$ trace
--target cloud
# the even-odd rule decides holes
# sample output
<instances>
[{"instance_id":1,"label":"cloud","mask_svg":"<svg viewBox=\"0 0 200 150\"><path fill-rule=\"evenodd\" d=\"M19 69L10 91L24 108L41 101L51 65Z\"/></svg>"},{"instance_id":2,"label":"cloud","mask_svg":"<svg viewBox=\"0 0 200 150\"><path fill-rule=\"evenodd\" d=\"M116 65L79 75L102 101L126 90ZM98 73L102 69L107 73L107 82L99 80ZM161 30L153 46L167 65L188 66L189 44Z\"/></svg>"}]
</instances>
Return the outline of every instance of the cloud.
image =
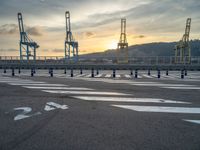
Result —
<instances>
[{"instance_id":1,"label":"cloud","mask_svg":"<svg viewBox=\"0 0 200 150\"><path fill-rule=\"evenodd\" d=\"M37 27L27 27L26 31L27 31L28 34L35 36L42 36L43 34L42 33L42 29L40 27L36 26Z\"/></svg>"},{"instance_id":2,"label":"cloud","mask_svg":"<svg viewBox=\"0 0 200 150\"><path fill-rule=\"evenodd\" d=\"M15 52L19 51L19 50L12 48L8 49L0 49L0 51L5 52Z\"/></svg>"},{"instance_id":3,"label":"cloud","mask_svg":"<svg viewBox=\"0 0 200 150\"><path fill-rule=\"evenodd\" d=\"M85 32L85 36L89 38L96 36L95 35L95 33L93 32Z\"/></svg>"},{"instance_id":4,"label":"cloud","mask_svg":"<svg viewBox=\"0 0 200 150\"><path fill-rule=\"evenodd\" d=\"M1 25L0 28L0 35L7 35L16 34L18 31L18 26L15 24L3 24L5 25Z\"/></svg>"},{"instance_id":5,"label":"cloud","mask_svg":"<svg viewBox=\"0 0 200 150\"><path fill-rule=\"evenodd\" d=\"M64 49L55 49L51 50L52 52L57 53L64 53Z\"/></svg>"},{"instance_id":6,"label":"cloud","mask_svg":"<svg viewBox=\"0 0 200 150\"><path fill-rule=\"evenodd\" d=\"M3 24L5 25L1 25L0 28L0 35L8 35L19 34L19 28L17 24ZM40 36L44 35L42 33L43 31L41 27L37 26L33 27L25 26L25 31L30 35L36 36Z\"/></svg>"},{"instance_id":7,"label":"cloud","mask_svg":"<svg viewBox=\"0 0 200 150\"><path fill-rule=\"evenodd\" d=\"M83 49L79 51L82 53L85 53L89 51L87 50Z\"/></svg>"},{"instance_id":8,"label":"cloud","mask_svg":"<svg viewBox=\"0 0 200 150\"><path fill-rule=\"evenodd\" d=\"M141 38L139 39L144 38L147 36L141 35L137 35L133 36L133 39Z\"/></svg>"},{"instance_id":9,"label":"cloud","mask_svg":"<svg viewBox=\"0 0 200 150\"><path fill-rule=\"evenodd\" d=\"M101 49L105 43L114 38L119 36L120 32L120 19L125 16L127 20L127 35L131 37L130 40L139 42L164 41L173 40L183 35L185 26L185 22L188 17L192 17L191 37L196 39L199 35L200 13L199 14L200 0L160 0L162 1L154 0L100 0L50 0L0 0L0 29L1 47L4 48L14 47L15 44L18 47L19 34L17 20L17 12L22 12L24 16L24 23L31 26L25 26L26 31L31 35L38 36L38 41L40 41L40 45L44 45L43 49L48 48L50 53L53 49L51 43L57 48L64 48L63 44L57 45L53 42L57 42L63 43L65 34L65 22L64 11L69 10L71 14L72 31L74 36L80 43L80 47L85 50L92 49L93 45L95 45L90 43L95 43ZM8 39L5 35L12 35ZM47 34L50 36L43 36ZM16 34L16 37L12 36ZM142 34L145 34L144 38ZM131 39L135 37L135 40ZM92 42L87 44L86 42ZM49 47L52 48L50 51ZM100 41L97 43L94 42Z\"/></svg>"},{"instance_id":10,"label":"cloud","mask_svg":"<svg viewBox=\"0 0 200 150\"><path fill-rule=\"evenodd\" d=\"M88 39L96 37L96 33L91 31L86 31L84 32L73 32L73 37L74 35L75 39Z\"/></svg>"},{"instance_id":11,"label":"cloud","mask_svg":"<svg viewBox=\"0 0 200 150\"><path fill-rule=\"evenodd\" d=\"M107 12L95 13L87 16L87 19L84 20L80 22L76 22L74 25L75 30L76 29L85 28L98 28L99 26L106 25L113 23L120 20L123 16L127 18L127 26L132 23L132 27L139 31L155 32L156 31L176 31L181 28L180 27L179 25L183 24L185 22L186 18L191 16L196 19L200 20L199 18L199 14L198 14L200 6L200 1L198 0L193 0L189 1L183 0L174 0L176 1L169 0L157 1L153 0L146 3L144 3L135 7L130 8L122 10L116 10L111 12Z\"/></svg>"},{"instance_id":12,"label":"cloud","mask_svg":"<svg viewBox=\"0 0 200 150\"><path fill-rule=\"evenodd\" d=\"M47 49L42 49L43 52L49 52L49 50Z\"/></svg>"},{"instance_id":13,"label":"cloud","mask_svg":"<svg viewBox=\"0 0 200 150\"><path fill-rule=\"evenodd\" d=\"M109 24L120 19L121 17L114 13L103 13L105 14L101 13L103 14L97 14L89 15L87 19L83 21L74 23L73 26L75 27L73 27L74 29L87 28L92 28L90 27L94 28L104 25Z\"/></svg>"}]
</instances>

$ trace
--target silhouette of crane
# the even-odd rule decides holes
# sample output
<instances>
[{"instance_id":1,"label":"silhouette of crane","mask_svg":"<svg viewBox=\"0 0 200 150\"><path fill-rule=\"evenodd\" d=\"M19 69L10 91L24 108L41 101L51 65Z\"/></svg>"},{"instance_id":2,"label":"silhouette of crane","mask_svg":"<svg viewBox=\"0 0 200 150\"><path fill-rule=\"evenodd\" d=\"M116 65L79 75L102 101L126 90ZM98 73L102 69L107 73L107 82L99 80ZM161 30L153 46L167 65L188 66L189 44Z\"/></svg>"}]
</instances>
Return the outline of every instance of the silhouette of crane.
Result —
<instances>
[{"instance_id":1,"label":"silhouette of crane","mask_svg":"<svg viewBox=\"0 0 200 150\"><path fill-rule=\"evenodd\" d=\"M185 34L184 34L182 38L177 44L175 47L175 63L178 63L176 64L181 63L179 64L184 63L191 63L191 50L190 46L189 37L191 25L191 18L188 18L186 22Z\"/></svg>"},{"instance_id":2,"label":"silhouette of crane","mask_svg":"<svg viewBox=\"0 0 200 150\"><path fill-rule=\"evenodd\" d=\"M68 12L67 10L65 14L66 20L66 32L65 47L65 59L70 62L71 61L75 63L78 62L78 42L74 40L76 39L73 38L73 35L71 29L70 14L69 10Z\"/></svg>"},{"instance_id":3,"label":"silhouette of crane","mask_svg":"<svg viewBox=\"0 0 200 150\"><path fill-rule=\"evenodd\" d=\"M39 45L35 42L29 37L27 32L25 32L24 27L22 15L21 13L18 13L18 21L19 25L20 37L20 58L21 62L23 60L34 60L35 62L36 58L36 49L39 48Z\"/></svg>"},{"instance_id":4,"label":"silhouette of crane","mask_svg":"<svg viewBox=\"0 0 200 150\"><path fill-rule=\"evenodd\" d=\"M122 19L121 20L121 31L120 38L117 48L117 59L118 57L117 62L120 63L128 63L128 44L126 36L126 19L124 18Z\"/></svg>"}]
</instances>

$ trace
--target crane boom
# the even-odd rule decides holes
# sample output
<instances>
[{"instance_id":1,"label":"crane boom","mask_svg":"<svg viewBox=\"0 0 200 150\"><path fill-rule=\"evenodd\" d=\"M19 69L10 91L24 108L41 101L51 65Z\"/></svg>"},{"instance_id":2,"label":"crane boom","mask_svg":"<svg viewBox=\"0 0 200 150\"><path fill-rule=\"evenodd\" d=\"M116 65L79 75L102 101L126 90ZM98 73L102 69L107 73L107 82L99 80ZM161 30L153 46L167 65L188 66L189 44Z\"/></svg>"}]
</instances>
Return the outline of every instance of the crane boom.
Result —
<instances>
[{"instance_id":1,"label":"crane boom","mask_svg":"<svg viewBox=\"0 0 200 150\"><path fill-rule=\"evenodd\" d=\"M19 29L20 33L23 32L24 32L24 28L22 14L20 13L18 13L18 17Z\"/></svg>"},{"instance_id":2,"label":"crane boom","mask_svg":"<svg viewBox=\"0 0 200 150\"><path fill-rule=\"evenodd\" d=\"M70 14L70 12L68 11L65 12L66 24L66 32L65 47L65 57L66 61L70 62L72 60L73 62L77 62L78 60L78 42L74 40L73 35L71 29ZM73 56L70 55L72 54Z\"/></svg>"},{"instance_id":3,"label":"crane boom","mask_svg":"<svg viewBox=\"0 0 200 150\"><path fill-rule=\"evenodd\" d=\"M39 48L39 45L30 38L29 37L27 33L26 33L24 29L23 18L21 13L18 13L18 22L19 26L20 38L20 59L21 61L28 60L34 60L35 62L36 58L36 49Z\"/></svg>"},{"instance_id":4,"label":"crane boom","mask_svg":"<svg viewBox=\"0 0 200 150\"><path fill-rule=\"evenodd\" d=\"M121 20L121 31L120 38L117 48L117 62L120 63L128 63L128 44L126 36L126 20L127 19L123 18Z\"/></svg>"},{"instance_id":5,"label":"crane boom","mask_svg":"<svg viewBox=\"0 0 200 150\"><path fill-rule=\"evenodd\" d=\"M191 26L191 18L187 18L186 23L185 33L184 34L181 40L176 44L175 49L175 63L182 63L180 64L186 63L190 63L191 61L191 52L189 38Z\"/></svg>"}]
</instances>

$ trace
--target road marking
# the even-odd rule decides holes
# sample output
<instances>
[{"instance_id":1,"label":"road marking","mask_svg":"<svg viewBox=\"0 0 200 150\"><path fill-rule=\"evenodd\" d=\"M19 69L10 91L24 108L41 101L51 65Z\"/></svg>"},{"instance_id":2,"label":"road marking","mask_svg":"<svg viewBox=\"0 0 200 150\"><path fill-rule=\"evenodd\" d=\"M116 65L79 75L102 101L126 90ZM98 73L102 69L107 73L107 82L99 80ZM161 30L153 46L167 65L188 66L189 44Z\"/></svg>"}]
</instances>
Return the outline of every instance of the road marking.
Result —
<instances>
[{"instance_id":1,"label":"road marking","mask_svg":"<svg viewBox=\"0 0 200 150\"><path fill-rule=\"evenodd\" d=\"M85 96L73 96L74 98L83 99L81 100L96 101L108 101L123 102L137 102L152 103L174 103L187 104L191 104L188 102L177 101L169 100L162 99L150 98L134 98L118 97L99 97L89 96L91 97Z\"/></svg>"},{"instance_id":2,"label":"road marking","mask_svg":"<svg viewBox=\"0 0 200 150\"><path fill-rule=\"evenodd\" d=\"M150 75L154 78L158 78L158 76L156 75Z\"/></svg>"},{"instance_id":3,"label":"road marking","mask_svg":"<svg viewBox=\"0 0 200 150\"><path fill-rule=\"evenodd\" d=\"M116 78L120 78L122 76L118 74L117 73Z\"/></svg>"},{"instance_id":4,"label":"road marking","mask_svg":"<svg viewBox=\"0 0 200 150\"><path fill-rule=\"evenodd\" d=\"M149 83L130 83L131 85L142 86L156 86L163 87L161 86L165 87L169 87L167 86L171 87L180 88L178 87L183 87L183 88L187 86L188 87L192 86L193 87L196 85L192 85L180 84L169 84L155 83L157 84Z\"/></svg>"},{"instance_id":5,"label":"road marking","mask_svg":"<svg viewBox=\"0 0 200 150\"><path fill-rule=\"evenodd\" d=\"M193 123L198 124L200 124L200 120L191 120L183 119L184 121Z\"/></svg>"},{"instance_id":6,"label":"road marking","mask_svg":"<svg viewBox=\"0 0 200 150\"><path fill-rule=\"evenodd\" d=\"M57 109L68 109L68 106L66 105L61 105L54 102L47 102L44 109L45 111L49 111Z\"/></svg>"},{"instance_id":7,"label":"road marking","mask_svg":"<svg viewBox=\"0 0 200 150\"><path fill-rule=\"evenodd\" d=\"M89 74L84 77L90 78L91 76L91 74Z\"/></svg>"},{"instance_id":8,"label":"road marking","mask_svg":"<svg viewBox=\"0 0 200 150\"><path fill-rule=\"evenodd\" d=\"M62 74L58 74L54 73L54 76L61 77L65 76Z\"/></svg>"},{"instance_id":9,"label":"road marking","mask_svg":"<svg viewBox=\"0 0 200 150\"><path fill-rule=\"evenodd\" d=\"M139 81L135 82L130 83L133 84L131 83L135 84L160 84L157 82L142 82Z\"/></svg>"},{"instance_id":10,"label":"road marking","mask_svg":"<svg viewBox=\"0 0 200 150\"><path fill-rule=\"evenodd\" d=\"M30 114L30 113L32 110L32 108L28 107L20 107L18 108L14 108L15 111L21 111L19 114L14 117L14 119L15 121L27 118L37 115L41 115L41 112L37 112L33 114Z\"/></svg>"},{"instance_id":11,"label":"road marking","mask_svg":"<svg viewBox=\"0 0 200 150\"><path fill-rule=\"evenodd\" d=\"M142 112L153 112L168 113L179 113L194 114L200 114L200 108L184 107L168 107L152 106L144 106L128 105L112 105L112 106L126 109Z\"/></svg>"},{"instance_id":12,"label":"road marking","mask_svg":"<svg viewBox=\"0 0 200 150\"><path fill-rule=\"evenodd\" d=\"M110 78L111 76L111 74L106 74L105 78Z\"/></svg>"},{"instance_id":13,"label":"road marking","mask_svg":"<svg viewBox=\"0 0 200 150\"><path fill-rule=\"evenodd\" d=\"M86 75L87 74L80 74L75 77L82 77Z\"/></svg>"},{"instance_id":14,"label":"road marking","mask_svg":"<svg viewBox=\"0 0 200 150\"><path fill-rule=\"evenodd\" d=\"M103 74L97 74L99 75L94 76L98 78L102 77Z\"/></svg>"},{"instance_id":15,"label":"road marking","mask_svg":"<svg viewBox=\"0 0 200 150\"><path fill-rule=\"evenodd\" d=\"M200 87L163 87L161 88L173 89L186 90L200 90Z\"/></svg>"},{"instance_id":16,"label":"road marking","mask_svg":"<svg viewBox=\"0 0 200 150\"><path fill-rule=\"evenodd\" d=\"M126 74L124 76L127 78L131 78L131 76Z\"/></svg>"},{"instance_id":17,"label":"road marking","mask_svg":"<svg viewBox=\"0 0 200 150\"><path fill-rule=\"evenodd\" d=\"M39 115L43 114L40 112L30 113L32 112L32 108L30 107L17 107L19 108L14 108L14 111L16 111L19 113L14 117L14 121L25 119L31 117L38 115ZM68 106L66 105L61 105L54 102L47 102L44 108L45 111L49 111L57 109L61 109L63 110L68 109ZM4 112L7 114L10 112Z\"/></svg>"},{"instance_id":18,"label":"road marking","mask_svg":"<svg viewBox=\"0 0 200 150\"><path fill-rule=\"evenodd\" d=\"M0 78L0 81L10 81L10 80L14 81L23 80L19 78ZM25 81L32 81L30 80L24 79L24 80Z\"/></svg>"},{"instance_id":19,"label":"road marking","mask_svg":"<svg viewBox=\"0 0 200 150\"><path fill-rule=\"evenodd\" d=\"M152 76L146 75L144 73L143 77L150 78L154 78Z\"/></svg>"},{"instance_id":20,"label":"road marking","mask_svg":"<svg viewBox=\"0 0 200 150\"><path fill-rule=\"evenodd\" d=\"M163 76L162 77L170 79L174 79L176 77L172 76L168 75L168 76L163 74Z\"/></svg>"},{"instance_id":21,"label":"road marking","mask_svg":"<svg viewBox=\"0 0 200 150\"><path fill-rule=\"evenodd\" d=\"M19 80L17 81L0 81L0 83L10 83L8 84L12 83L15 84L13 83L20 84L35 84L33 83L37 84L44 83L46 82L42 82L28 81Z\"/></svg>"},{"instance_id":22,"label":"road marking","mask_svg":"<svg viewBox=\"0 0 200 150\"><path fill-rule=\"evenodd\" d=\"M24 83L7 83L11 85L15 85L28 86L66 86L68 85L60 84L38 84L32 83L34 84Z\"/></svg>"},{"instance_id":23,"label":"road marking","mask_svg":"<svg viewBox=\"0 0 200 150\"><path fill-rule=\"evenodd\" d=\"M23 86L24 88L37 89L49 89L62 90L94 90L89 88L73 87L48 87L34 86Z\"/></svg>"},{"instance_id":24,"label":"road marking","mask_svg":"<svg viewBox=\"0 0 200 150\"><path fill-rule=\"evenodd\" d=\"M42 90L42 91L50 93L65 94L71 94L86 95L132 95L130 94L121 93L113 92L100 92L96 91L98 92L92 91L69 91L55 90Z\"/></svg>"}]
</instances>

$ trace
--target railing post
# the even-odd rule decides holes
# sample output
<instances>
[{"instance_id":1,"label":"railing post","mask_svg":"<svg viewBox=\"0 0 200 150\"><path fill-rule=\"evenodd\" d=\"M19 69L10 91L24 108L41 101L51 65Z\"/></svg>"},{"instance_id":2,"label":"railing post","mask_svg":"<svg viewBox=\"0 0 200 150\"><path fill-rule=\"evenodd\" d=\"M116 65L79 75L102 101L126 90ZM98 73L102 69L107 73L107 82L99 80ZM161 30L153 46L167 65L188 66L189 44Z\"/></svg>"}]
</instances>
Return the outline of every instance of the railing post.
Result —
<instances>
[{"instance_id":1,"label":"railing post","mask_svg":"<svg viewBox=\"0 0 200 150\"><path fill-rule=\"evenodd\" d=\"M149 68L148 70L148 76L152 75L151 74L151 72Z\"/></svg>"},{"instance_id":2,"label":"railing post","mask_svg":"<svg viewBox=\"0 0 200 150\"><path fill-rule=\"evenodd\" d=\"M136 68L135 73L135 78L138 78L138 70Z\"/></svg>"},{"instance_id":3,"label":"railing post","mask_svg":"<svg viewBox=\"0 0 200 150\"><path fill-rule=\"evenodd\" d=\"M73 77L73 68L71 68L71 77Z\"/></svg>"},{"instance_id":4,"label":"railing post","mask_svg":"<svg viewBox=\"0 0 200 150\"><path fill-rule=\"evenodd\" d=\"M66 67L64 70L64 74L67 74Z\"/></svg>"},{"instance_id":5,"label":"railing post","mask_svg":"<svg viewBox=\"0 0 200 150\"><path fill-rule=\"evenodd\" d=\"M169 74L169 71L167 69L166 71L166 76L170 75Z\"/></svg>"},{"instance_id":6,"label":"railing post","mask_svg":"<svg viewBox=\"0 0 200 150\"><path fill-rule=\"evenodd\" d=\"M185 68L185 76L187 76L187 70Z\"/></svg>"},{"instance_id":7,"label":"railing post","mask_svg":"<svg viewBox=\"0 0 200 150\"><path fill-rule=\"evenodd\" d=\"M160 69L158 69L157 73L158 71L158 76L156 77L160 78Z\"/></svg>"},{"instance_id":8,"label":"railing post","mask_svg":"<svg viewBox=\"0 0 200 150\"><path fill-rule=\"evenodd\" d=\"M34 75L34 71L32 67L31 69L31 77L35 76Z\"/></svg>"},{"instance_id":9,"label":"railing post","mask_svg":"<svg viewBox=\"0 0 200 150\"><path fill-rule=\"evenodd\" d=\"M116 71L117 70L113 69L113 75L112 75L114 79L116 76Z\"/></svg>"},{"instance_id":10,"label":"railing post","mask_svg":"<svg viewBox=\"0 0 200 150\"><path fill-rule=\"evenodd\" d=\"M13 67L12 70L12 76L15 76L15 71Z\"/></svg>"},{"instance_id":11,"label":"railing post","mask_svg":"<svg viewBox=\"0 0 200 150\"><path fill-rule=\"evenodd\" d=\"M80 73L82 76L83 72L82 68L80 68L80 69Z\"/></svg>"},{"instance_id":12,"label":"railing post","mask_svg":"<svg viewBox=\"0 0 200 150\"><path fill-rule=\"evenodd\" d=\"M181 70L181 79L184 79L184 70Z\"/></svg>"},{"instance_id":13,"label":"railing post","mask_svg":"<svg viewBox=\"0 0 200 150\"><path fill-rule=\"evenodd\" d=\"M53 68L51 68L50 71L50 76L53 77Z\"/></svg>"},{"instance_id":14,"label":"railing post","mask_svg":"<svg viewBox=\"0 0 200 150\"><path fill-rule=\"evenodd\" d=\"M94 68L92 68L91 71L91 76L93 79L94 75Z\"/></svg>"},{"instance_id":15,"label":"railing post","mask_svg":"<svg viewBox=\"0 0 200 150\"><path fill-rule=\"evenodd\" d=\"M130 73L131 77L133 74L133 70L131 68Z\"/></svg>"},{"instance_id":16,"label":"railing post","mask_svg":"<svg viewBox=\"0 0 200 150\"><path fill-rule=\"evenodd\" d=\"M96 72L96 75L99 75L99 70L97 68Z\"/></svg>"}]
</instances>

